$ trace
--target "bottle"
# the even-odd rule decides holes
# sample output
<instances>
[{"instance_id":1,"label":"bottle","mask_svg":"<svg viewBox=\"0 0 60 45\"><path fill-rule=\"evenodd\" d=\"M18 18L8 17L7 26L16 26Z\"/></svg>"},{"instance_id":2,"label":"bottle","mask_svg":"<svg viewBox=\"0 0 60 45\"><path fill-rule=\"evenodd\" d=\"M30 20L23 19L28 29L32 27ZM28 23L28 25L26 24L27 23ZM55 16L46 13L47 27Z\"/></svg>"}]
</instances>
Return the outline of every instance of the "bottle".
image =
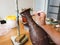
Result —
<instances>
[{"instance_id":1,"label":"bottle","mask_svg":"<svg viewBox=\"0 0 60 45\"><path fill-rule=\"evenodd\" d=\"M49 40L47 34L41 27L36 24L32 18L32 16L30 14L30 9L31 8L27 9L20 13L20 14L25 16L27 19L27 20L29 27L29 31L31 40L33 45L50 45Z\"/></svg>"}]
</instances>

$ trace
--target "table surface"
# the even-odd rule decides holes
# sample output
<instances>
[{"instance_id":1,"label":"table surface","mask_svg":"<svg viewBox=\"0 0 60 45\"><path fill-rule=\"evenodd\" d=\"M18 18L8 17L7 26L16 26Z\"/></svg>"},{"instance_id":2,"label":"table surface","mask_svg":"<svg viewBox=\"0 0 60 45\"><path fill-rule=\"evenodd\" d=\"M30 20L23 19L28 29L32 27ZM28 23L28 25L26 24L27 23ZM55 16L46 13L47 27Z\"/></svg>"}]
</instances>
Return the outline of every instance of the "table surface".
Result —
<instances>
[{"instance_id":1,"label":"table surface","mask_svg":"<svg viewBox=\"0 0 60 45\"><path fill-rule=\"evenodd\" d=\"M10 30L6 35L2 36L0 36L0 45L13 45L11 40L11 36L16 36L17 34L17 28L12 28L14 29L10 29ZM28 41L25 45L29 45L27 44L32 45L30 38L29 32L24 29L24 26L21 22L20 24L20 34L26 34L27 35L29 40Z\"/></svg>"},{"instance_id":2,"label":"table surface","mask_svg":"<svg viewBox=\"0 0 60 45\"><path fill-rule=\"evenodd\" d=\"M10 29L12 30L5 35L4 36L0 36L0 45L13 45L11 41L11 36L16 36L17 34L17 28L12 28L14 29ZM24 26L21 22L20 25L20 33L22 34L26 34L27 35L29 39L27 43L24 45L29 45L27 44L32 45L30 38L29 32L24 29ZM56 30L58 28L55 28L50 25L44 25L47 29L49 26L49 30L50 29ZM60 28L59 29L60 31Z\"/></svg>"}]
</instances>

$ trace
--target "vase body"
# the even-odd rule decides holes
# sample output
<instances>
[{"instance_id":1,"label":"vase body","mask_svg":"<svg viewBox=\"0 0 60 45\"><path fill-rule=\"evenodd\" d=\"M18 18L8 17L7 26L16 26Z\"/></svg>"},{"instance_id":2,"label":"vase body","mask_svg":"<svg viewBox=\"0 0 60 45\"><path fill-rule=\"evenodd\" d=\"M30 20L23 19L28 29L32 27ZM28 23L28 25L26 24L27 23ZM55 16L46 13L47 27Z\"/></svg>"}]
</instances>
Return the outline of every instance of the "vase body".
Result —
<instances>
[{"instance_id":1,"label":"vase body","mask_svg":"<svg viewBox=\"0 0 60 45\"><path fill-rule=\"evenodd\" d=\"M47 34L41 27L36 24L32 18L32 16L30 14L30 9L28 9L26 10L20 13L26 16L25 17L27 18L27 20L29 27L29 31L31 40L33 45L50 45L49 42Z\"/></svg>"}]
</instances>

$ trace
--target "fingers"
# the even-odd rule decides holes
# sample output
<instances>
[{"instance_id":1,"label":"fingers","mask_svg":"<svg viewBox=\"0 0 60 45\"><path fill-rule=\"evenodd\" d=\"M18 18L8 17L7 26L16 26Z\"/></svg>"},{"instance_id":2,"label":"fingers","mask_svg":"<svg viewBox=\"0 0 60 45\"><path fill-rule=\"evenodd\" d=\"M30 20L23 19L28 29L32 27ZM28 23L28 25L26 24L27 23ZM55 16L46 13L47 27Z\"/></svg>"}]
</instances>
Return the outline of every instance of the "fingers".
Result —
<instances>
[{"instance_id":1,"label":"fingers","mask_svg":"<svg viewBox=\"0 0 60 45\"><path fill-rule=\"evenodd\" d=\"M34 12L34 17L33 17L35 22L39 24L40 25L41 24L45 24L45 22L46 14L44 12L40 11L36 12Z\"/></svg>"}]
</instances>

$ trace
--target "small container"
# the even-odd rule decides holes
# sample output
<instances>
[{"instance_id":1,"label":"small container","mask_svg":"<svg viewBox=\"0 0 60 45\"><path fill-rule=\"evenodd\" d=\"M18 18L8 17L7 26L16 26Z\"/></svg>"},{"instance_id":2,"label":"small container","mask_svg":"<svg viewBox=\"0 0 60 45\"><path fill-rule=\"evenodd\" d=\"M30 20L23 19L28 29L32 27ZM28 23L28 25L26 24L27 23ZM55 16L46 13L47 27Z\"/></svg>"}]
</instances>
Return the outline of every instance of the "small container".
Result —
<instances>
[{"instance_id":1,"label":"small container","mask_svg":"<svg viewBox=\"0 0 60 45\"><path fill-rule=\"evenodd\" d=\"M26 24L27 22L27 20L25 16L22 16L22 20L23 24Z\"/></svg>"},{"instance_id":2,"label":"small container","mask_svg":"<svg viewBox=\"0 0 60 45\"><path fill-rule=\"evenodd\" d=\"M10 15L6 17L6 23L8 28L13 28L17 26L16 16L14 15Z\"/></svg>"},{"instance_id":3,"label":"small container","mask_svg":"<svg viewBox=\"0 0 60 45\"><path fill-rule=\"evenodd\" d=\"M54 21L53 20L52 18L46 18L46 24L50 24Z\"/></svg>"}]
</instances>

